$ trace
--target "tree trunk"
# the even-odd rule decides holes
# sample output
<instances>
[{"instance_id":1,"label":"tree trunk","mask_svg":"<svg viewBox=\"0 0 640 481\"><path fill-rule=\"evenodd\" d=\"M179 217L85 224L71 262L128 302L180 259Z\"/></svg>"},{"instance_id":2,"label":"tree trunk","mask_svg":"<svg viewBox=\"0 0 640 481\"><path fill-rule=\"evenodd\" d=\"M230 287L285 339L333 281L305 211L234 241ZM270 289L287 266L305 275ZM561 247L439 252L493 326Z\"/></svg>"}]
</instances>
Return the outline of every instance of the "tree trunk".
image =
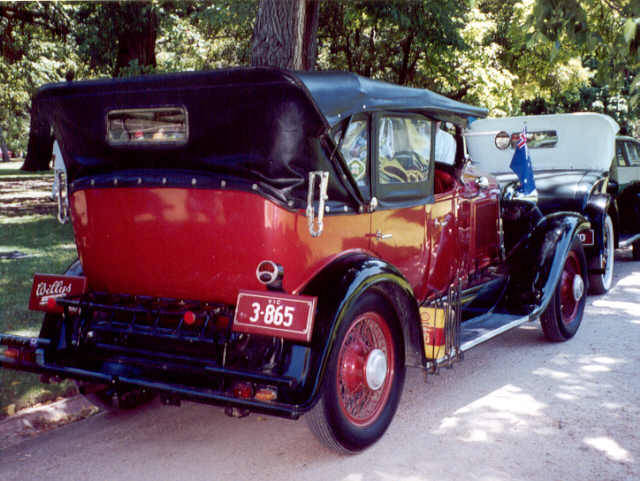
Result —
<instances>
[{"instance_id":1,"label":"tree trunk","mask_svg":"<svg viewBox=\"0 0 640 481\"><path fill-rule=\"evenodd\" d=\"M114 75L119 76L123 69L129 66L131 61L136 61L139 66L156 66L155 46L156 42L158 26L158 20L156 12L153 6L144 2L135 2L130 4L126 5L130 18L137 19L137 23L132 26L138 29L122 32L118 38L118 51Z\"/></svg>"},{"instance_id":2,"label":"tree trunk","mask_svg":"<svg viewBox=\"0 0 640 481\"><path fill-rule=\"evenodd\" d=\"M270 66L295 70L309 70L314 67L317 54L317 33L319 10L319 0L261 0L259 6L252 42L252 51L251 66Z\"/></svg>"},{"instance_id":3,"label":"tree trunk","mask_svg":"<svg viewBox=\"0 0 640 481\"><path fill-rule=\"evenodd\" d=\"M7 148L2 129L0 127L0 161L8 162L10 159L9 160L8 148Z\"/></svg>"}]
</instances>

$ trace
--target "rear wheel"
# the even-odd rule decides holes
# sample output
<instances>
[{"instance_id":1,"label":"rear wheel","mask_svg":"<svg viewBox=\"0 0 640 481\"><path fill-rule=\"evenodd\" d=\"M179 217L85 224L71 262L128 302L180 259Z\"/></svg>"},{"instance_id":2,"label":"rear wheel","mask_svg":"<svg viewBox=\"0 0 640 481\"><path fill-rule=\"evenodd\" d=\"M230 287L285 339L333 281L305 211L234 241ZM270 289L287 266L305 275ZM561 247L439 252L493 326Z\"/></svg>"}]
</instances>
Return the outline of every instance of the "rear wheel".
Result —
<instances>
[{"instance_id":1,"label":"rear wheel","mask_svg":"<svg viewBox=\"0 0 640 481\"><path fill-rule=\"evenodd\" d=\"M581 241L576 237L573 241L562 271L561 277L548 307L542 315L540 320L543 331L548 340L558 342L567 340L573 337L577 331L582 320L586 299L584 276L587 271L586 260Z\"/></svg>"},{"instance_id":2,"label":"rear wheel","mask_svg":"<svg viewBox=\"0 0 640 481\"><path fill-rule=\"evenodd\" d=\"M361 451L375 442L383 435L395 414L403 386L405 372L404 347L401 333L394 312L381 294L371 291L364 294L352 307L339 328L324 376L320 400L306 418L313 433L330 447L339 451L350 453Z\"/></svg>"},{"instance_id":3,"label":"rear wheel","mask_svg":"<svg viewBox=\"0 0 640 481\"><path fill-rule=\"evenodd\" d=\"M603 227L603 248L602 255L604 259L604 272L601 274L596 274L590 275L590 292L593 294L602 294L607 292L611 287L613 279L615 243L613 224L610 216L606 215Z\"/></svg>"}]
</instances>

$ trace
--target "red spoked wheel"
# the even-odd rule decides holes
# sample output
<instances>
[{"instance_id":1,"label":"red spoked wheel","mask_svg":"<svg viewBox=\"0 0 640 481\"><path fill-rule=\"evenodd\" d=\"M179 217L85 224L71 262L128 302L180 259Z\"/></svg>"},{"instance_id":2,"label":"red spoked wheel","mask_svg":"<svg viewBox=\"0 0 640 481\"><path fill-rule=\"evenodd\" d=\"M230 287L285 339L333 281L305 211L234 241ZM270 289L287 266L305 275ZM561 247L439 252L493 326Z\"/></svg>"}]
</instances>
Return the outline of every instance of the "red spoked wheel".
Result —
<instances>
[{"instance_id":1,"label":"red spoked wheel","mask_svg":"<svg viewBox=\"0 0 640 481\"><path fill-rule=\"evenodd\" d=\"M376 312L371 311L362 314L356 318L350 327L340 347L338 358L338 374L336 378L339 405L343 413L354 425L367 426L377 418L388 400L395 368L395 356L391 331L386 321Z\"/></svg>"},{"instance_id":2,"label":"red spoked wheel","mask_svg":"<svg viewBox=\"0 0 640 481\"><path fill-rule=\"evenodd\" d=\"M584 295L584 286L583 273L577 255L575 251L570 251L565 264L560 281L560 291L561 319L565 324L569 324L574 321L578 313L580 302Z\"/></svg>"},{"instance_id":3,"label":"red spoked wheel","mask_svg":"<svg viewBox=\"0 0 640 481\"><path fill-rule=\"evenodd\" d=\"M580 326L586 302L586 295L585 276L587 272L586 260L581 241L576 237L572 242L571 247L564 264L562 273L554 294L548 307L542 315L540 320L543 331L548 340L559 342L567 340L574 336Z\"/></svg>"},{"instance_id":4,"label":"red spoked wheel","mask_svg":"<svg viewBox=\"0 0 640 481\"><path fill-rule=\"evenodd\" d=\"M397 408L404 381L404 344L395 313L383 296L376 291L368 291L357 300L343 319L337 334L324 376L319 401L306 418L311 429L318 438L334 449L349 453L361 451L379 439L387 429Z\"/></svg>"}]
</instances>

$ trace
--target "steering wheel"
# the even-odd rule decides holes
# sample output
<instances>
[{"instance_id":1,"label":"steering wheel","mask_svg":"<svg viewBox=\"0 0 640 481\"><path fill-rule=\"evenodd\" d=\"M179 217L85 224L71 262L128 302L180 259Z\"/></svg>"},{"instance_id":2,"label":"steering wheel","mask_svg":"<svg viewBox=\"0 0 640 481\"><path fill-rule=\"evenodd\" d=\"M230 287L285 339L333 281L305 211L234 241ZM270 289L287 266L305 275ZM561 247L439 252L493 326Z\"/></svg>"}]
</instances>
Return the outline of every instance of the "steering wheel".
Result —
<instances>
[{"instance_id":1,"label":"steering wheel","mask_svg":"<svg viewBox=\"0 0 640 481\"><path fill-rule=\"evenodd\" d=\"M417 170L423 173L426 169L426 166L419 155L415 151L403 150L394 153L394 159L398 161L406 170Z\"/></svg>"}]
</instances>

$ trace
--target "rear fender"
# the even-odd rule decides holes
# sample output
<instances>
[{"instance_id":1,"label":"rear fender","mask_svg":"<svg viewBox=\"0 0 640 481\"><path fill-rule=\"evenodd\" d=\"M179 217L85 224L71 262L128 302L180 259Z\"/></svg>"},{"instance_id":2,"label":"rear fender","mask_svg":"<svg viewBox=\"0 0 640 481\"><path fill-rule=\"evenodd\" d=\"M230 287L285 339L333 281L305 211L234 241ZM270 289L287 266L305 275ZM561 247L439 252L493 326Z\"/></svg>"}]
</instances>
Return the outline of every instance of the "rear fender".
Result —
<instances>
[{"instance_id":1,"label":"rear fender","mask_svg":"<svg viewBox=\"0 0 640 481\"><path fill-rule=\"evenodd\" d=\"M589 228L590 224L584 216L573 212L558 212L542 218L533 231L509 256L507 260L511 274L507 294L510 311L521 314L529 314L532 319L538 317L546 308L551 300L560 279L574 237L584 230ZM587 289L588 275L584 280Z\"/></svg>"},{"instance_id":2,"label":"rear fender","mask_svg":"<svg viewBox=\"0 0 640 481\"><path fill-rule=\"evenodd\" d=\"M386 297L395 312L403 334L406 364L418 366L424 365L424 350L421 343L422 337L419 328L419 313L417 303L409 284L399 271L390 264L362 253L346 255L334 261L316 276L305 288L303 294L318 296L317 311L312 342L314 347L312 355L312 379L308 380L313 383L310 401L315 403L331 352L334 346L338 330L351 306L366 291L374 289Z\"/></svg>"}]
</instances>

